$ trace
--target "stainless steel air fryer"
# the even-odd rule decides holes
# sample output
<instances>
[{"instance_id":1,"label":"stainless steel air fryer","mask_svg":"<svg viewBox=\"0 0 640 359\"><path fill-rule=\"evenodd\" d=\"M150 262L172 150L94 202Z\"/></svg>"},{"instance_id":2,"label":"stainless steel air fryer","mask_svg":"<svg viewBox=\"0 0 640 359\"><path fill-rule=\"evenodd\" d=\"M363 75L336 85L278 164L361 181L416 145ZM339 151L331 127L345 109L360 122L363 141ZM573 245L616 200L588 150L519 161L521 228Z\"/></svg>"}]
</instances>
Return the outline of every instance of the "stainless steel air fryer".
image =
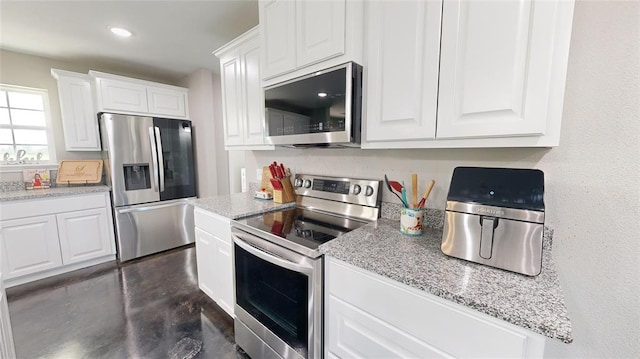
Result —
<instances>
[{"instance_id":1,"label":"stainless steel air fryer","mask_svg":"<svg viewBox=\"0 0 640 359\"><path fill-rule=\"evenodd\" d=\"M447 255L535 277L541 272L542 254L542 243L545 211L544 206L544 174L541 170L496 168L456 167L453 173L446 204L445 221L441 249Z\"/></svg>"}]
</instances>

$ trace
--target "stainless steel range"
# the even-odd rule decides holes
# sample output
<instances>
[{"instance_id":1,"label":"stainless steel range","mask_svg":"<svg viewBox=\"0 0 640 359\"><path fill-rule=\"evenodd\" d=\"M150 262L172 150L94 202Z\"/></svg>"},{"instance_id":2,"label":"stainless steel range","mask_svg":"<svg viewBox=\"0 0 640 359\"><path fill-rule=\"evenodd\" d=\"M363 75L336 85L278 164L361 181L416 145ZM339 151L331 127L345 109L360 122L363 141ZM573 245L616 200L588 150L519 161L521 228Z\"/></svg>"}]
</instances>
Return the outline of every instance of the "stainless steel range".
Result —
<instances>
[{"instance_id":1,"label":"stainless steel range","mask_svg":"<svg viewBox=\"0 0 640 359\"><path fill-rule=\"evenodd\" d=\"M251 358L305 358L314 359L322 357L323 299L323 259L318 249L321 244L379 218L381 198L381 181L297 174L294 181L297 197L296 208L233 221L231 231L234 243L234 259L236 292L235 317L235 341Z\"/></svg>"}]
</instances>

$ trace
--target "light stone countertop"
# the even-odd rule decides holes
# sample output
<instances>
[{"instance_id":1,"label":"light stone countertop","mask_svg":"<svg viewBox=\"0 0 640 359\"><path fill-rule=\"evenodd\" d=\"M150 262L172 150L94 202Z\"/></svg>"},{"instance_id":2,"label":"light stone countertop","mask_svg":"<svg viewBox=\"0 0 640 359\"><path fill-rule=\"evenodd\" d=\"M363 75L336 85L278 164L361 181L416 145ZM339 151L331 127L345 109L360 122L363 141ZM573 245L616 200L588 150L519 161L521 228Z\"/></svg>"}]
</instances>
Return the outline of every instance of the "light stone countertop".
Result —
<instances>
[{"instance_id":1,"label":"light stone countertop","mask_svg":"<svg viewBox=\"0 0 640 359\"><path fill-rule=\"evenodd\" d=\"M5 202L53 197L68 196L81 194L107 192L110 191L110 187L103 185L88 185L86 186L60 187L56 187L48 189L21 190L17 191L8 191L0 192L0 202Z\"/></svg>"},{"instance_id":2,"label":"light stone countertop","mask_svg":"<svg viewBox=\"0 0 640 359\"><path fill-rule=\"evenodd\" d=\"M427 229L421 237L411 237L402 235L399 231L399 220L381 219L375 222L350 232L320 246L320 252L353 265L484 313L543 335L569 343L573 342L571 326L555 266L551 256L550 246L546 245L543 251L542 273L536 277L530 277L445 256L440 249L442 229ZM546 230L545 237L551 236ZM548 237L545 242L551 243Z\"/></svg>"},{"instance_id":3,"label":"light stone countertop","mask_svg":"<svg viewBox=\"0 0 640 359\"><path fill-rule=\"evenodd\" d=\"M276 203L272 200L255 199L252 191L245 193L239 193L228 195L221 195L190 200L189 203L195 207L201 208L231 219L239 219L245 217L278 210L295 206L295 202L283 204Z\"/></svg>"}]
</instances>

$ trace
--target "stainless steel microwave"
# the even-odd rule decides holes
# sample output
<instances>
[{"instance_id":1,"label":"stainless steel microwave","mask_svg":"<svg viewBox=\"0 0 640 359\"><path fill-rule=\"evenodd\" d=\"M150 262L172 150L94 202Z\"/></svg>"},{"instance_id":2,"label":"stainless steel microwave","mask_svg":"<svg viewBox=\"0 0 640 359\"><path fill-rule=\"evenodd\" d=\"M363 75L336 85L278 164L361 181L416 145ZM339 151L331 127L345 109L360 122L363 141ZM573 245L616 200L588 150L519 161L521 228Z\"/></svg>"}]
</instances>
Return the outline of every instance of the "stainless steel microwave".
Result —
<instances>
[{"instance_id":1,"label":"stainless steel microwave","mask_svg":"<svg viewBox=\"0 0 640 359\"><path fill-rule=\"evenodd\" d=\"M360 147L362 99L362 66L351 62L265 88L265 136L267 143L275 145L295 146Z\"/></svg>"}]
</instances>

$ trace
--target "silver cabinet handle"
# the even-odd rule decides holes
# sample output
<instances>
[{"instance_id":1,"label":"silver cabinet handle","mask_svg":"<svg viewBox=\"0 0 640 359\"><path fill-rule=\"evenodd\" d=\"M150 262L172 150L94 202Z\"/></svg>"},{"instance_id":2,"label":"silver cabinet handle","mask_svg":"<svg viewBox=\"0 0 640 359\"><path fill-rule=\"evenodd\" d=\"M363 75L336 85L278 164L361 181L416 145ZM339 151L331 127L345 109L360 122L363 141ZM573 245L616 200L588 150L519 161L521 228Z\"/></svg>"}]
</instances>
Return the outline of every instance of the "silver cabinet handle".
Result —
<instances>
[{"instance_id":1,"label":"silver cabinet handle","mask_svg":"<svg viewBox=\"0 0 640 359\"><path fill-rule=\"evenodd\" d=\"M154 126L156 142L157 146L157 150L159 173L160 192L164 192L165 188L165 178L164 165L163 150L159 127Z\"/></svg>"},{"instance_id":2,"label":"silver cabinet handle","mask_svg":"<svg viewBox=\"0 0 640 359\"><path fill-rule=\"evenodd\" d=\"M151 153L153 165L153 173L154 177L153 186L155 192L158 192L159 179L159 175L157 149L155 137L154 127L148 127L151 147Z\"/></svg>"}]
</instances>

